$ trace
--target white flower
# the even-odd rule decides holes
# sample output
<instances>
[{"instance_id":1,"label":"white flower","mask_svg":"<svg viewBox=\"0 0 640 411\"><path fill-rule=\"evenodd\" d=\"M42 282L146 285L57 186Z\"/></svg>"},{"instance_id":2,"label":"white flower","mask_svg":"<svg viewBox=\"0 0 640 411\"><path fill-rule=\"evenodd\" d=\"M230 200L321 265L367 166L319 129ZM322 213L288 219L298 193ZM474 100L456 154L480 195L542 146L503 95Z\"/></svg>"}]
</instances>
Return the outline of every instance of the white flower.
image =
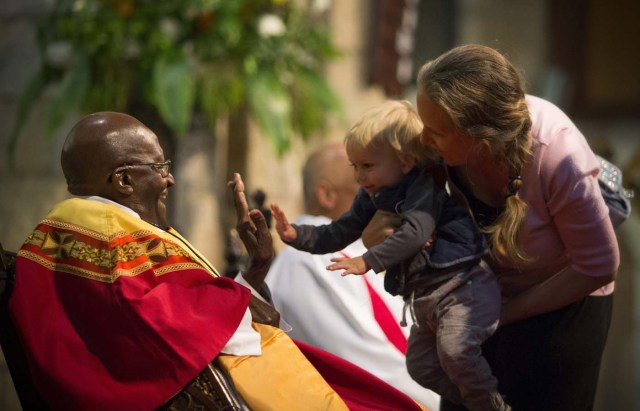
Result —
<instances>
[{"instance_id":1,"label":"white flower","mask_svg":"<svg viewBox=\"0 0 640 411\"><path fill-rule=\"evenodd\" d=\"M125 59L134 59L140 56L141 52L141 48L139 42L138 42L134 40L128 40L125 44L123 50L124 55Z\"/></svg>"},{"instance_id":2,"label":"white flower","mask_svg":"<svg viewBox=\"0 0 640 411\"><path fill-rule=\"evenodd\" d=\"M274 14L266 14L261 16L258 23L258 32L260 36L265 38L268 37L279 36L283 34L286 30L285 24L280 17Z\"/></svg>"},{"instance_id":3,"label":"white flower","mask_svg":"<svg viewBox=\"0 0 640 411\"><path fill-rule=\"evenodd\" d=\"M46 46L45 53L45 60L51 66L59 68L68 67L71 63L74 52L73 47L71 43L66 41L58 41L50 43Z\"/></svg>"},{"instance_id":4,"label":"white flower","mask_svg":"<svg viewBox=\"0 0 640 411\"><path fill-rule=\"evenodd\" d=\"M176 19L170 18L162 18L159 24L160 30L171 42L175 42L180 34L180 30L179 25Z\"/></svg>"},{"instance_id":5,"label":"white flower","mask_svg":"<svg viewBox=\"0 0 640 411\"><path fill-rule=\"evenodd\" d=\"M321 14L327 11L328 11L331 6L331 0L313 0L311 5L311 9L312 13L317 14Z\"/></svg>"},{"instance_id":6,"label":"white flower","mask_svg":"<svg viewBox=\"0 0 640 411\"><path fill-rule=\"evenodd\" d=\"M86 6L86 1L84 0L77 0L73 3L73 7L72 8L74 12L80 12L84 10Z\"/></svg>"}]
</instances>

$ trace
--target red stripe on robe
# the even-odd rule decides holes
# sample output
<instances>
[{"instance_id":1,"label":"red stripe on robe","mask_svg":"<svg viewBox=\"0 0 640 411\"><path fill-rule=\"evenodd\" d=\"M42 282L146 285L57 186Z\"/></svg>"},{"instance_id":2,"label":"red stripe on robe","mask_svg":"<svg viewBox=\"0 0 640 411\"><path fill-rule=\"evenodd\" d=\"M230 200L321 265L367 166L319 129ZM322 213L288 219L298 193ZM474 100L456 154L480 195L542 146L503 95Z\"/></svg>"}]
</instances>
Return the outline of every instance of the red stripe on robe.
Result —
<instances>
[{"instance_id":1,"label":"red stripe on robe","mask_svg":"<svg viewBox=\"0 0 640 411\"><path fill-rule=\"evenodd\" d=\"M348 407L350 411L421 411L422 409L413 399L370 373L335 355L296 340L293 340L306 357L322 375L332 388L337 392Z\"/></svg>"}]
</instances>

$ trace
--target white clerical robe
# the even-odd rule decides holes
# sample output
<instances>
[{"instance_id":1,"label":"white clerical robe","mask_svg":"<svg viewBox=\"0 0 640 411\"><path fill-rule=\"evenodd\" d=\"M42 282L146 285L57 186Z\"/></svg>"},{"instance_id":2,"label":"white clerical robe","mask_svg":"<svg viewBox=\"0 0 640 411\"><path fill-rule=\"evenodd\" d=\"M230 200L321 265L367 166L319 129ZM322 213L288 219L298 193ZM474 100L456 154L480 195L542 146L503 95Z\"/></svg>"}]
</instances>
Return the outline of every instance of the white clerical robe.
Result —
<instances>
[{"instance_id":1,"label":"white clerical robe","mask_svg":"<svg viewBox=\"0 0 640 411\"><path fill-rule=\"evenodd\" d=\"M304 342L337 355L370 372L432 410L439 409L439 396L413 381L406 370L405 357L389 340L374 316L370 294L364 277L385 303L398 322L402 316L403 300L398 296L393 296L384 290L382 274L377 275L370 271L363 276L351 275L342 278L339 271L330 271L326 269L332 257L355 257L363 254L366 249L359 239L340 252L323 255L315 255L287 247L278 254L265 280L271 289L274 304L283 318L292 328L288 333L291 338ZM331 222L327 217L302 215L295 223L319 225ZM401 330L408 337L411 321L408 317L409 326Z\"/></svg>"}]
</instances>

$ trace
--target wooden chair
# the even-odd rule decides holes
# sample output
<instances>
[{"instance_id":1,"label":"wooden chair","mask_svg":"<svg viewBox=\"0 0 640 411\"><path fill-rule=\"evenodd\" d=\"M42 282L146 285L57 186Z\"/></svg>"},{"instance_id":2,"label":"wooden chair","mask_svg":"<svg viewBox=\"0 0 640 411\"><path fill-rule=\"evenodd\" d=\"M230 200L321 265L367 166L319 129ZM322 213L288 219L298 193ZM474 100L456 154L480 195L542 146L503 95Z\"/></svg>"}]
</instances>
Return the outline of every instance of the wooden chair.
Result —
<instances>
[{"instance_id":1,"label":"wooden chair","mask_svg":"<svg viewBox=\"0 0 640 411\"><path fill-rule=\"evenodd\" d=\"M24 411L49 409L33 384L25 354L23 350L16 330L8 311L8 302L16 277L15 265L16 253L5 251L0 242L0 344L8 366L20 403ZM241 411L249 409L215 360L179 393L162 406L158 410L169 411L200 410L205 411Z\"/></svg>"}]
</instances>

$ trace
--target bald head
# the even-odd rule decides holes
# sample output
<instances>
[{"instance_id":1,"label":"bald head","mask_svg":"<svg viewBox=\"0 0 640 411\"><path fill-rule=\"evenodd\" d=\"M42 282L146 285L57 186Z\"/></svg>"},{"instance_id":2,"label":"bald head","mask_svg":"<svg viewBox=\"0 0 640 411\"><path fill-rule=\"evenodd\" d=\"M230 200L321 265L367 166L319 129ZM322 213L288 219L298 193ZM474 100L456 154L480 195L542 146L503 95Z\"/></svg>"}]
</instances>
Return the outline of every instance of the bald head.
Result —
<instances>
[{"instance_id":1,"label":"bald head","mask_svg":"<svg viewBox=\"0 0 640 411\"><path fill-rule=\"evenodd\" d=\"M154 133L138 120L126 114L113 112L98 112L87 116L82 119L72 128L65 141L61 156L61 166L67 182L69 193L76 195L101 195L109 198L104 191L110 174L115 168L127 162L134 161L139 146L146 144L157 144L157 138Z\"/></svg>"},{"instance_id":2,"label":"bald head","mask_svg":"<svg viewBox=\"0 0 640 411\"><path fill-rule=\"evenodd\" d=\"M311 153L308 158L303 169L303 184L305 207L305 212L314 215L324 215L332 219L336 219L350 207L358 188L344 145L340 143L333 143L324 146Z\"/></svg>"}]
</instances>

